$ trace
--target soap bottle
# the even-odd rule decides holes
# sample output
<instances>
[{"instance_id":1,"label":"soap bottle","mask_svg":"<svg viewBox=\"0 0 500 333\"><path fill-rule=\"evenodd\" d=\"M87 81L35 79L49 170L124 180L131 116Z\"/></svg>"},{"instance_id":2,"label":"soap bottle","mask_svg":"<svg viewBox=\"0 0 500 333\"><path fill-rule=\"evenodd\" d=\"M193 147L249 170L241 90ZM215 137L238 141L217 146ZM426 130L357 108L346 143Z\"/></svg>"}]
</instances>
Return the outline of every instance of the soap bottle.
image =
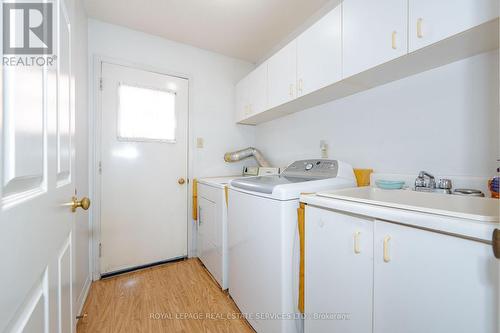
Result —
<instances>
[{"instance_id":1,"label":"soap bottle","mask_svg":"<svg viewBox=\"0 0 500 333\"><path fill-rule=\"evenodd\" d=\"M500 176L496 176L488 181L488 186L491 192L491 197L494 198L499 199L500 197L499 193L500 181ZM500 168L497 168L497 173L500 173Z\"/></svg>"}]
</instances>

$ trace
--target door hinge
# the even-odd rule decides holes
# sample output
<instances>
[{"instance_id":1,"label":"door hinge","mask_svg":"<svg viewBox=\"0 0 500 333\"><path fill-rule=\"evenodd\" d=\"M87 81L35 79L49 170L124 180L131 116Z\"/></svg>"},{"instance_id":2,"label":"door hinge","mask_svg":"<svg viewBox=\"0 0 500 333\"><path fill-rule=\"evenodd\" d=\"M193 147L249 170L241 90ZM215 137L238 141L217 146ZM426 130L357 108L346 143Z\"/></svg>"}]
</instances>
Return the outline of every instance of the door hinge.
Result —
<instances>
[{"instance_id":1,"label":"door hinge","mask_svg":"<svg viewBox=\"0 0 500 333\"><path fill-rule=\"evenodd\" d=\"M102 92L103 88L103 80L102 76L99 80L99 88Z\"/></svg>"},{"instance_id":2,"label":"door hinge","mask_svg":"<svg viewBox=\"0 0 500 333\"><path fill-rule=\"evenodd\" d=\"M103 257L102 256L102 245L103 244L99 243L99 258Z\"/></svg>"},{"instance_id":3,"label":"door hinge","mask_svg":"<svg viewBox=\"0 0 500 333\"><path fill-rule=\"evenodd\" d=\"M103 162L99 161L98 166L98 172L101 176L102 172L102 163Z\"/></svg>"}]
</instances>

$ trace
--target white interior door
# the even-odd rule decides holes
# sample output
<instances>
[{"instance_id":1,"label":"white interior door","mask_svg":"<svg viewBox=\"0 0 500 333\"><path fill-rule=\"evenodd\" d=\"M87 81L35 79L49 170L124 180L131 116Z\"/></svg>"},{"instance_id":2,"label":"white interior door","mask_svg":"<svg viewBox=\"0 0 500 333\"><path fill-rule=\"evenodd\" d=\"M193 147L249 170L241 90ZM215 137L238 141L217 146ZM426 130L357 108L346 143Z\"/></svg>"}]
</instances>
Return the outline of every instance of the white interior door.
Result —
<instances>
[{"instance_id":1,"label":"white interior door","mask_svg":"<svg viewBox=\"0 0 500 333\"><path fill-rule=\"evenodd\" d=\"M73 248L72 231L74 226L75 216L67 204L75 193L74 178L74 80L71 67L71 31L70 18L62 0L52 4L54 34L53 50L57 57L57 65L49 67L27 66L3 66L2 71L2 111L0 121L0 257L2 268L0 275L0 332L74 332L74 314L72 304ZM28 10L24 9L24 15L34 15Z\"/></svg>"},{"instance_id":2,"label":"white interior door","mask_svg":"<svg viewBox=\"0 0 500 333\"><path fill-rule=\"evenodd\" d=\"M100 162L101 184L101 275L187 256L187 188L188 122L188 80L161 74L108 63L102 63L101 126L101 157Z\"/></svg>"}]
</instances>

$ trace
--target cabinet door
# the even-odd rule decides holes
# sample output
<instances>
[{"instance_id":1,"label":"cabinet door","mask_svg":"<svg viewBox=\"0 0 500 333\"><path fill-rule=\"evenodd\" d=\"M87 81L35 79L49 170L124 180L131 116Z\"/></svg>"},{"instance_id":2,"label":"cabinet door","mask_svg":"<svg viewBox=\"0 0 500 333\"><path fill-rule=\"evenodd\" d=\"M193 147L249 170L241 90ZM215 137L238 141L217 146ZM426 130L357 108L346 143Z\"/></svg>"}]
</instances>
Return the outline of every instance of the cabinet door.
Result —
<instances>
[{"instance_id":1,"label":"cabinet door","mask_svg":"<svg viewBox=\"0 0 500 333\"><path fill-rule=\"evenodd\" d=\"M297 44L295 40L273 55L268 61L268 88L269 108L273 108L290 101L296 98L296 92L297 70L296 66L297 60Z\"/></svg>"},{"instance_id":2,"label":"cabinet door","mask_svg":"<svg viewBox=\"0 0 500 333\"><path fill-rule=\"evenodd\" d=\"M346 78L401 56L407 54L407 32L408 18L407 9L408 7L407 0L384 0L380 1L366 0L345 0L342 5L343 17L343 77Z\"/></svg>"},{"instance_id":3,"label":"cabinet door","mask_svg":"<svg viewBox=\"0 0 500 333\"><path fill-rule=\"evenodd\" d=\"M377 221L375 225L374 252L375 256L374 310L374 333L429 333L460 332L491 333L498 332L498 324L497 320L499 308L497 301L498 289L498 261L493 256L491 246L478 242L389 223ZM384 240L386 250L384 255Z\"/></svg>"},{"instance_id":4,"label":"cabinet door","mask_svg":"<svg viewBox=\"0 0 500 333\"><path fill-rule=\"evenodd\" d=\"M308 316L305 321L305 333L319 332L367 333L372 331L373 249L373 221L365 219L307 206L306 210L305 223L305 311ZM318 320L314 314L325 314L327 318Z\"/></svg>"},{"instance_id":5,"label":"cabinet door","mask_svg":"<svg viewBox=\"0 0 500 333\"><path fill-rule=\"evenodd\" d=\"M342 28L341 5L339 5L297 38L297 70L298 86L297 91L299 96L305 95L341 80L342 76Z\"/></svg>"},{"instance_id":6,"label":"cabinet door","mask_svg":"<svg viewBox=\"0 0 500 333\"><path fill-rule=\"evenodd\" d=\"M498 0L409 0L409 52L413 51L469 29L493 19L498 16Z\"/></svg>"},{"instance_id":7,"label":"cabinet door","mask_svg":"<svg viewBox=\"0 0 500 333\"><path fill-rule=\"evenodd\" d=\"M248 116L257 114L262 112L266 110L267 108L267 62L262 64L249 74L248 81L248 92L250 108Z\"/></svg>"},{"instance_id":8,"label":"cabinet door","mask_svg":"<svg viewBox=\"0 0 500 333\"><path fill-rule=\"evenodd\" d=\"M236 115L235 113L236 121L238 122L246 118L249 114L250 107L249 98L249 75L241 80L236 84Z\"/></svg>"}]
</instances>

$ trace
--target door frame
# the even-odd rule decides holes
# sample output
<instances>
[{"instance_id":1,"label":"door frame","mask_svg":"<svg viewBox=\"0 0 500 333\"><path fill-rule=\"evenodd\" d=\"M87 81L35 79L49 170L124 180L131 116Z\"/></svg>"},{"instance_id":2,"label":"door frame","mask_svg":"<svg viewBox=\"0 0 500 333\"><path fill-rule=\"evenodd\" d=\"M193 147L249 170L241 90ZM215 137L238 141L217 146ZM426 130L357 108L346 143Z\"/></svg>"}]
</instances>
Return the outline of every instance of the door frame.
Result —
<instances>
[{"instance_id":1,"label":"door frame","mask_svg":"<svg viewBox=\"0 0 500 333\"><path fill-rule=\"evenodd\" d=\"M193 160L191 145L193 138L191 110L193 103L192 90L193 92L193 80L192 75L181 73L131 61L95 54L92 57L91 71L89 83L90 98L89 105L89 195L93 203L90 208L89 212L90 228L91 234L89 242L89 247L90 269L93 281L99 280L101 277L99 246L101 239L101 222L100 218L101 202L101 179L99 176L99 155L101 151L101 117L98 117L101 113L102 92L100 88L101 67L102 63L106 63L128 67L134 69L152 72L164 75L172 76L188 80L187 137L187 183L188 189L186 194L187 206L186 216L187 230L187 251L188 257L192 257L193 225L190 221L191 201L189 200L192 192L190 179L192 178Z\"/></svg>"}]
</instances>

